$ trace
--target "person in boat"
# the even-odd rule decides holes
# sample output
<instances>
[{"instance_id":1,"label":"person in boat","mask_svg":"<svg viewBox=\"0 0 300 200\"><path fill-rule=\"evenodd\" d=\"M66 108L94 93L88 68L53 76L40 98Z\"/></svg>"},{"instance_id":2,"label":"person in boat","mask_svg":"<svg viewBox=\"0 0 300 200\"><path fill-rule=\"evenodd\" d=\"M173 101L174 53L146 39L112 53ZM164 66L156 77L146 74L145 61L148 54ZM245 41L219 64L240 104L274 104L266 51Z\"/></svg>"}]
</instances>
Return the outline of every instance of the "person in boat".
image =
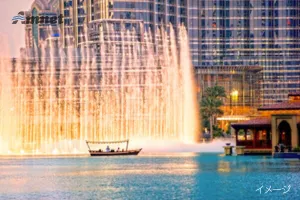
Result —
<instances>
[{"instance_id":1,"label":"person in boat","mask_svg":"<svg viewBox=\"0 0 300 200\"><path fill-rule=\"evenodd\" d=\"M120 148L118 146L117 152L121 151L120 150Z\"/></svg>"},{"instance_id":2,"label":"person in boat","mask_svg":"<svg viewBox=\"0 0 300 200\"><path fill-rule=\"evenodd\" d=\"M106 152L110 152L110 150L109 146L107 146L106 151Z\"/></svg>"},{"instance_id":3,"label":"person in boat","mask_svg":"<svg viewBox=\"0 0 300 200\"><path fill-rule=\"evenodd\" d=\"M102 149L99 149L99 152L102 152Z\"/></svg>"}]
</instances>

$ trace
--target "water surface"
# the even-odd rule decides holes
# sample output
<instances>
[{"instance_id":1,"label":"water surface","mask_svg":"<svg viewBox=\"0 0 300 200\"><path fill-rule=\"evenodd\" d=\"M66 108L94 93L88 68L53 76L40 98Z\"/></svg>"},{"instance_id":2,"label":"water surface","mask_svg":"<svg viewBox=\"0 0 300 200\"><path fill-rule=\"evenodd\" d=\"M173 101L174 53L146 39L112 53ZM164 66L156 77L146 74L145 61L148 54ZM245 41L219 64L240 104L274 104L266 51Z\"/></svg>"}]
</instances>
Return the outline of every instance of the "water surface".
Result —
<instances>
[{"instance_id":1,"label":"water surface","mask_svg":"<svg viewBox=\"0 0 300 200\"><path fill-rule=\"evenodd\" d=\"M236 157L238 156L226 157L220 154L192 154L186 153L176 154L145 154L135 157L116 157L96 158L92 157L34 158L0 158L0 199L152 199L228 199L232 200L239 199L300 199L300 160L289 160L273 159L269 157L256 156ZM256 190L262 187L261 192ZM267 191L270 186L272 191Z\"/></svg>"}]
</instances>

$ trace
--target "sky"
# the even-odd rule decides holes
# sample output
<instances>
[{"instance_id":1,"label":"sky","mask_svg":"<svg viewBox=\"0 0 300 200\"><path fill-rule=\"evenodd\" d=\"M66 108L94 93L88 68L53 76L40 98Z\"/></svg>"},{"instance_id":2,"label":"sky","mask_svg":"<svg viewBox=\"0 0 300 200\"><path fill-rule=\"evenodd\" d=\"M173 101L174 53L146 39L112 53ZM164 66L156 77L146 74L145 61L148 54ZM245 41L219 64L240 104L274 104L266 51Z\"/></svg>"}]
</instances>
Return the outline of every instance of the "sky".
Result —
<instances>
[{"instance_id":1,"label":"sky","mask_svg":"<svg viewBox=\"0 0 300 200\"><path fill-rule=\"evenodd\" d=\"M11 20L13 16L17 15L19 11L28 11L33 1L34 0L0 0L0 35L5 37L0 37L0 40L7 40L3 42L7 42L10 50L10 55L13 57L18 57L19 55L19 51L21 47L25 47L25 25L19 24L20 23L13 25Z\"/></svg>"}]
</instances>

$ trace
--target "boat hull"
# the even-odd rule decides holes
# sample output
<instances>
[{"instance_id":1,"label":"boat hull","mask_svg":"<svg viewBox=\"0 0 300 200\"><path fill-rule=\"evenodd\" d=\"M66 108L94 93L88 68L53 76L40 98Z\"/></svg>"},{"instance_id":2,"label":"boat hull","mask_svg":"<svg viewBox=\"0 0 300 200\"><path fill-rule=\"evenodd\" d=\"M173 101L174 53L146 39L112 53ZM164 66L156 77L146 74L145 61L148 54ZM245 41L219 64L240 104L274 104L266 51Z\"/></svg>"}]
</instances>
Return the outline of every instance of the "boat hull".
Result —
<instances>
[{"instance_id":1,"label":"boat hull","mask_svg":"<svg viewBox=\"0 0 300 200\"><path fill-rule=\"evenodd\" d=\"M140 150L132 150L121 152L107 152L93 151L89 151L90 155L93 156L123 156L138 155L141 151L143 149L138 149Z\"/></svg>"}]
</instances>

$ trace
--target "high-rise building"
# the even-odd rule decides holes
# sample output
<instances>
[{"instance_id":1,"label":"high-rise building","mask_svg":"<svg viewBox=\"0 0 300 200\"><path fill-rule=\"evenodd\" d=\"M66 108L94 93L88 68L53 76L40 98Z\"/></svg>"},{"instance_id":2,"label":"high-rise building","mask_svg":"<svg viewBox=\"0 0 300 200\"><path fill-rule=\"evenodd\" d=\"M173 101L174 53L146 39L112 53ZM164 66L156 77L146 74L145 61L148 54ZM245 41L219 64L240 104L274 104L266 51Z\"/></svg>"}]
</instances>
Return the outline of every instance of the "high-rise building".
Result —
<instances>
[{"instance_id":1,"label":"high-rise building","mask_svg":"<svg viewBox=\"0 0 300 200\"><path fill-rule=\"evenodd\" d=\"M128 0L130 1L119 0L60 0L60 12L64 14L65 22L60 29L63 31L63 39L65 46L68 46L67 42L72 40L66 40L67 37L74 37L74 43L76 47L79 43L80 44L83 32L85 26L88 26L91 21L100 20L113 20L117 23L125 22L125 28L126 26L126 21L129 21L128 27L129 29L134 21L142 21L144 25L144 29L154 32L156 31L158 27L163 26L167 29L167 28L171 23L175 28L182 24L186 26L188 25L188 8L187 10L188 0L170 0L166 1L160 0L153 0L149 1L139 0ZM116 21L120 19L120 22Z\"/></svg>"},{"instance_id":2,"label":"high-rise building","mask_svg":"<svg viewBox=\"0 0 300 200\"><path fill-rule=\"evenodd\" d=\"M251 66L262 67L263 79L261 86L262 104L269 104L287 99L288 93L300 91L300 28L300 0L196 0L200 8L200 12L198 16L199 30L200 30L198 38L200 45L199 63L194 66L199 67L216 67Z\"/></svg>"},{"instance_id":3,"label":"high-rise building","mask_svg":"<svg viewBox=\"0 0 300 200\"><path fill-rule=\"evenodd\" d=\"M59 0L59 8L61 15L62 13L64 17L64 21L63 25L62 23L60 28L61 32L61 39L63 46L67 46L74 45L76 48L84 39L85 35L84 31L88 26L89 22L91 21L90 17L91 15L90 10L91 12L91 4L94 0Z\"/></svg>"},{"instance_id":4,"label":"high-rise building","mask_svg":"<svg viewBox=\"0 0 300 200\"><path fill-rule=\"evenodd\" d=\"M39 46L41 41L49 40L51 39L55 39L59 34L59 29L58 24L42 23L35 23L37 22L30 24L26 24L25 29L25 40L26 48L32 48L36 46L37 47ZM42 16L51 18L49 17L57 16L58 14L58 0L36 0L32 3L30 11L25 12L26 17L27 16L40 17Z\"/></svg>"},{"instance_id":5,"label":"high-rise building","mask_svg":"<svg viewBox=\"0 0 300 200\"><path fill-rule=\"evenodd\" d=\"M73 40L66 40L67 36L73 37L75 46L81 43L84 26L89 26L91 21L108 20L117 22L118 20L130 28L135 22L142 21L145 29L149 29L154 33L162 24L167 30L170 23L176 28L182 24L186 26L189 35L191 54L194 67L198 69L207 68L226 68L231 69L237 67L262 67L261 98L261 104L269 104L286 99L288 93L300 90L300 49L299 45L300 29L300 0L294 0L147 0L67 0L61 0L60 6L65 18L65 22L62 26L64 45Z\"/></svg>"},{"instance_id":6,"label":"high-rise building","mask_svg":"<svg viewBox=\"0 0 300 200\"><path fill-rule=\"evenodd\" d=\"M187 25L187 0L167 0L169 1L161 0L154 0L150 1L138 0L131 0L127 1L119 0L104 0L100 1L94 0L92 6L91 12L92 14L91 19L118 19L126 21L127 20L143 20L145 29L149 29L150 28L154 30L162 25L166 26L170 23L175 27L181 24Z\"/></svg>"}]
</instances>

